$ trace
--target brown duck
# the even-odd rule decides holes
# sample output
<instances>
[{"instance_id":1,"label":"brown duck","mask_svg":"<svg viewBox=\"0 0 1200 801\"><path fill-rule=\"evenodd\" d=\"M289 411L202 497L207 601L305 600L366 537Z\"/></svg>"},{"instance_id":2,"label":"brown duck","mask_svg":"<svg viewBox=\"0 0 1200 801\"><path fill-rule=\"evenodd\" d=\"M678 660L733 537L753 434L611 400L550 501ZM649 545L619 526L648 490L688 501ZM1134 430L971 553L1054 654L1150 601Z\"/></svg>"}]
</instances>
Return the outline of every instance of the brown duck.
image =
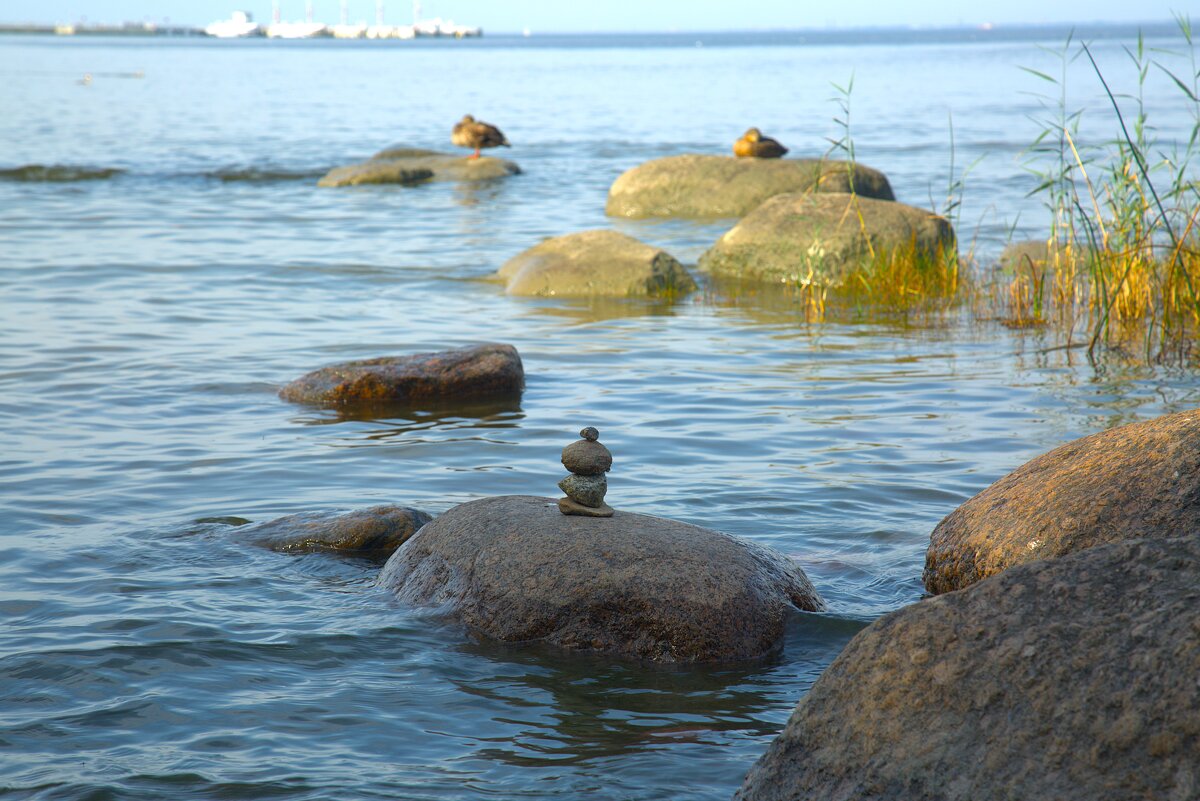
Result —
<instances>
[{"instance_id":1,"label":"brown duck","mask_svg":"<svg viewBox=\"0 0 1200 801\"><path fill-rule=\"evenodd\" d=\"M474 149L474 154L468 158L476 159L480 157L480 149L502 146L511 147L503 133L496 127L480 121L476 121L472 115L466 115L453 128L451 138L452 145Z\"/></svg>"},{"instance_id":2,"label":"brown duck","mask_svg":"<svg viewBox=\"0 0 1200 801\"><path fill-rule=\"evenodd\" d=\"M758 128L750 128L733 144L733 151L736 157L770 158L779 158L788 152L787 148L780 144L777 140L763 136Z\"/></svg>"}]
</instances>

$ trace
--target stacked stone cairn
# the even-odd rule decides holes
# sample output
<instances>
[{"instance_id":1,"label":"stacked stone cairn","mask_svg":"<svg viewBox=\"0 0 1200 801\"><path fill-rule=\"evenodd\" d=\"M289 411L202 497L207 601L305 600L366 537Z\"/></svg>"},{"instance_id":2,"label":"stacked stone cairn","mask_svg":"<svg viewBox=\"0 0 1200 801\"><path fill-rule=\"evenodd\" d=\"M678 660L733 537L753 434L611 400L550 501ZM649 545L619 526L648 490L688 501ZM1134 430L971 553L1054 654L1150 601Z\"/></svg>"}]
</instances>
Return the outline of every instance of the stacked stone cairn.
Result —
<instances>
[{"instance_id":1,"label":"stacked stone cairn","mask_svg":"<svg viewBox=\"0 0 1200 801\"><path fill-rule=\"evenodd\" d=\"M581 439L566 446L562 452L562 464L572 473L557 484L567 496L558 500L558 508L562 514L598 517L611 517L615 511L603 502L607 489L607 482L605 474L611 469L612 457L608 449L598 441L599 433L597 429L589 426L580 431Z\"/></svg>"}]
</instances>

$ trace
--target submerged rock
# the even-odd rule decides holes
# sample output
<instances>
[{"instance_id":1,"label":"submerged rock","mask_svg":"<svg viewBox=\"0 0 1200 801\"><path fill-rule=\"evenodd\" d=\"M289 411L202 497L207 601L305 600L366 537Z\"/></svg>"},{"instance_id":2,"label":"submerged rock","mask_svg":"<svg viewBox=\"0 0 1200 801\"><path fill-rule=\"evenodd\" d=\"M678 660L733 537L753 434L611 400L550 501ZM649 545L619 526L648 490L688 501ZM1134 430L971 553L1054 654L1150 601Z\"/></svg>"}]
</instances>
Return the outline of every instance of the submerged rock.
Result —
<instances>
[{"instance_id":1,"label":"submerged rock","mask_svg":"<svg viewBox=\"0 0 1200 801\"><path fill-rule=\"evenodd\" d=\"M770 198L780 194L802 192L855 192L865 197L893 200L894 196L887 178L880 172L864 165L824 159L748 159L724 156L688 154L652 160L622 173L610 188L606 209L607 215L632 218L655 217L742 217Z\"/></svg>"},{"instance_id":2,"label":"submerged rock","mask_svg":"<svg viewBox=\"0 0 1200 801\"><path fill-rule=\"evenodd\" d=\"M375 155L368 161L331 170L318 182L318 186L335 187L368 184L408 184L429 181L476 181L496 179L520 173L520 168L511 161L490 157L475 159L435 151L412 148L390 148Z\"/></svg>"},{"instance_id":3,"label":"submerged rock","mask_svg":"<svg viewBox=\"0 0 1200 801\"><path fill-rule=\"evenodd\" d=\"M750 772L736 798L745 801L798 801L802 799L871 799L875 801L1046 799L1061 801L1124 801L1128 799L1195 799L1200 791L1200 560L1200 536L1166 540L1143 540L1102 546L1056 560L1023 565L963 591L923 601L883 617L857 635L798 704L787 725Z\"/></svg>"},{"instance_id":4,"label":"submerged rock","mask_svg":"<svg viewBox=\"0 0 1200 801\"><path fill-rule=\"evenodd\" d=\"M238 535L255 544L278 551L295 553L332 552L384 560L432 518L428 513L412 508L389 506L378 506L343 514L324 512L295 514L240 529Z\"/></svg>"},{"instance_id":5,"label":"submerged rock","mask_svg":"<svg viewBox=\"0 0 1200 801\"><path fill-rule=\"evenodd\" d=\"M1023 465L958 507L934 528L926 558L924 585L933 594L956 590L1022 563L1059 556L1101 544L1142 537L1171 537L1200 532L1200 410L1191 410L1113 429L1069 442Z\"/></svg>"},{"instance_id":6,"label":"submerged rock","mask_svg":"<svg viewBox=\"0 0 1200 801\"><path fill-rule=\"evenodd\" d=\"M520 395L524 385L523 366L516 350L512 345L489 343L449 351L355 361L318 369L290 383L280 391L280 397L291 402L336 406L346 405L435 403L443 407L447 402L468 403L484 398Z\"/></svg>"},{"instance_id":7,"label":"submerged rock","mask_svg":"<svg viewBox=\"0 0 1200 801\"><path fill-rule=\"evenodd\" d=\"M612 230L592 230L549 239L508 260L498 271L497 276L506 281L508 294L530 296L613 296L617 297L674 295L692 291L697 287L691 276L677 260L666 252Z\"/></svg>"},{"instance_id":8,"label":"submerged rock","mask_svg":"<svg viewBox=\"0 0 1200 801\"><path fill-rule=\"evenodd\" d=\"M767 201L743 219L700 258L700 268L722 277L771 282L811 281L824 286L838 286L851 271L873 258L899 252L933 262L955 247L955 236L949 221L931 212L891 201L873 199L845 193L804 193L779 195Z\"/></svg>"},{"instance_id":9,"label":"submerged rock","mask_svg":"<svg viewBox=\"0 0 1200 801\"><path fill-rule=\"evenodd\" d=\"M820 610L824 605L803 572L790 559L754 543L678 521L618 511L609 519L562 514L553 499L524 496L503 496L462 504L441 515L396 552L385 566L378 581L407 603L440 606L475 632L505 642L539 641L570 649L602 652L624 657L670 663L715 662L750 659L764 655L780 642L789 609Z\"/></svg>"}]
</instances>

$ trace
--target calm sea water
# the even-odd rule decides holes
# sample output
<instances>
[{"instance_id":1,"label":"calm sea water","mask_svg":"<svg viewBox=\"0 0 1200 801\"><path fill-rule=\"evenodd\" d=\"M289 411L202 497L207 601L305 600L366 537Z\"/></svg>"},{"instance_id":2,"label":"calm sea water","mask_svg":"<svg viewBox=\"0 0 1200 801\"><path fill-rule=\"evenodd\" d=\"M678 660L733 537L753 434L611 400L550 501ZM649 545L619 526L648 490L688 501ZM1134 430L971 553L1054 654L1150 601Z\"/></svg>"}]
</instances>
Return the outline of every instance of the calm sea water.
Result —
<instances>
[{"instance_id":1,"label":"calm sea water","mask_svg":"<svg viewBox=\"0 0 1200 801\"><path fill-rule=\"evenodd\" d=\"M1200 384L1194 373L1087 363L1049 339L955 317L923 325L858 317L812 325L784 298L700 293L674 305L513 299L482 278L543 236L613 226L694 261L730 222L614 222L602 214L607 187L623 170L650 158L684 152L723 152L747 126L758 125L802 155L820 155L840 134L834 84L852 81L850 126L860 160L887 172L901 201L940 205L954 169L971 164L958 232L986 262L1010 233L1042 233L1046 222L1022 156L1053 86L1018 67L1056 73L1059 36L817 40L774 36L574 37L396 44L0 38L0 170L33 164L123 171L98 180L0 180L0 797L46 799L727 798L822 669L865 622L918 598L926 536L942 515L1009 470L1066 439L1198 404ZM398 605L372 584L376 565L321 556L282 556L242 544L235 521L397 502L437 512L482 495L556 492L559 450L583 424L597 425L616 458L609 499L618 508L687 520L764 542L796 557L831 605L829 615L796 618L782 653L760 665L669 671L473 641L451 625ZM365 419L289 405L275 397L279 385L325 363L491 340L517 345L529 382L520 404ZM393 144L446 147L450 124L467 111L503 127L525 174L494 185L318 190L317 175ZM1165 75L1152 69L1143 92L1163 142L1184 138L1192 123ZM1076 61L1068 85L1089 142L1115 135L1097 80ZM1122 36L1096 40L1096 57L1120 93L1137 90Z\"/></svg>"}]
</instances>

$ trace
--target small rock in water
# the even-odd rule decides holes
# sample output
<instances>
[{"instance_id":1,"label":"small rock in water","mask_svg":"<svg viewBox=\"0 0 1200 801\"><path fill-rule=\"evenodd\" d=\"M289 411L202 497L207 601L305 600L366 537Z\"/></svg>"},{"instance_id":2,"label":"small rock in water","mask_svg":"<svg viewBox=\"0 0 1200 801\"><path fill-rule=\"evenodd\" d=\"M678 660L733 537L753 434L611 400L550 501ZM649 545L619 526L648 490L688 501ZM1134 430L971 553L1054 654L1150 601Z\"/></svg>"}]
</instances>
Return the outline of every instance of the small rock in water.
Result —
<instances>
[{"instance_id":1,"label":"small rock in water","mask_svg":"<svg viewBox=\"0 0 1200 801\"><path fill-rule=\"evenodd\" d=\"M604 475L588 476L572 474L566 477L558 483L559 488L572 500L585 506L596 508L604 505L604 497L607 491L607 481Z\"/></svg>"},{"instance_id":2,"label":"small rock in water","mask_svg":"<svg viewBox=\"0 0 1200 801\"><path fill-rule=\"evenodd\" d=\"M580 431L580 437L588 441L594 442L598 440L599 434L598 430L594 427L589 426Z\"/></svg>"}]
</instances>

